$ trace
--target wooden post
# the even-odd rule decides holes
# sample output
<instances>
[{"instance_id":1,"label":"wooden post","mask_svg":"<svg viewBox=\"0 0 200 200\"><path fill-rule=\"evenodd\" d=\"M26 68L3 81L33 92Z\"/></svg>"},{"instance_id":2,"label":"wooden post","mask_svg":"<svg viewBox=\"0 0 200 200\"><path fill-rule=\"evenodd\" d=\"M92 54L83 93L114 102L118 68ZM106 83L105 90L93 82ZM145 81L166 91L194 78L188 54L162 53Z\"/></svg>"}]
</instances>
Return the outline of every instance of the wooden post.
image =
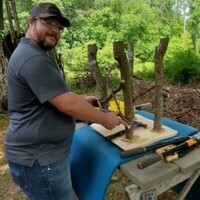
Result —
<instances>
[{"instance_id":1,"label":"wooden post","mask_svg":"<svg viewBox=\"0 0 200 200\"><path fill-rule=\"evenodd\" d=\"M128 65L130 70L131 76L132 77L133 77L134 65L134 48L133 43L129 42L127 44L128 60Z\"/></svg>"},{"instance_id":2,"label":"wooden post","mask_svg":"<svg viewBox=\"0 0 200 200\"><path fill-rule=\"evenodd\" d=\"M113 45L114 57L117 62L118 60L120 72L121 74L121 78L124 83L123 86L123 92L125 112L125 118L126 118L128 123L131 125L129 129L127 127L126 132L126 139L131 140L133 137L133 130L132 125L134 116L133 105L133 101L132 80L131 71L129 68L128 60L124 49L124 45L123 42L119 41L118 42L114 42Z\"/></svg>"},{"instance_id":3,"label":"wooden post","mask_svg":"<svg viewBox=\"0 0 200 200\"><path fill-rule=\"evenodd\" d=\"M153 131L157 132L161 132L162 130L162 126L163 108L163 59L167 49L169 41L169 38L162 38L158 46L156 46L155 51L154 57L155 67L155 117L154 122Z\"/></svg>"},{"instance_id":4,"label":"wooden post","mask_svg":"<svg viewBox=\"0 0 200 200\"><path fill-rule=\"evenodd\" d=\"M97 53L98 49L96 44L91 44L89 45L88 46L88 64L91 70L93 76L96 82L98 91L99 91L100 97L100 101L103 102L107 97L107 90L105 77L103 77L100 69L99 68L97 60ZM106 103L101 106L105 109L109 108L108 107L108 103Z\"/></svg>"}]
</instances>

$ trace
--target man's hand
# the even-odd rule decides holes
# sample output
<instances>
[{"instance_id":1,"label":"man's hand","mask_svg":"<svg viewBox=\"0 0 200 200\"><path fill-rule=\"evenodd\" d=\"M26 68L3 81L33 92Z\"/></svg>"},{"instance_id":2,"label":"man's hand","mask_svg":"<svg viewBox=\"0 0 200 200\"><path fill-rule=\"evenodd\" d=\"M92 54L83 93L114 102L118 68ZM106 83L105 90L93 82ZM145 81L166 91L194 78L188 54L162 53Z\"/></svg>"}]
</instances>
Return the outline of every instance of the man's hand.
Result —
<instances>
[{"instance_id":1,"label":"man's hand","mask_svg":"<svg viewBox=\"0 0 200 200\"><path fill-rule=\"evenodd\" d=\"M125 127L129 127L129 125L122 119L117 115L119 115L119 111L115 111L117 112L110 112L106 113L106 117L102 125L106 127L108 129L112 129L116 127L118 125L123 124ZM98 107L98 99L94 96L89 96L85 97L86 101L92 105L96 107Z\"/></svg>"},{"instance_id":2,"label":"man's hand","mask_svg":"<svg viewBox=\"0 0 200 200\"><path fill-rule=\"evenodd\" d=\"M84 97L86 101L90 104L95 107L98 107L98 102L97 104L98 98L94 96L87 96L85 97Z\"/></svg>"},{"instance_id":3,"label":"man's hand","mask_svg":"<svg viewBox=\"0 0 200 200\"><path fill-rule=\"evenodd\" d=\"M104 122L101 124L108 129L112 129L116 127L118 125L122 124L126 127L128 128L129 126L127 123L118 116L119 112L117 111L115 112L110 112L106 113L106 117Z\"/></svg>"}]
</instances>

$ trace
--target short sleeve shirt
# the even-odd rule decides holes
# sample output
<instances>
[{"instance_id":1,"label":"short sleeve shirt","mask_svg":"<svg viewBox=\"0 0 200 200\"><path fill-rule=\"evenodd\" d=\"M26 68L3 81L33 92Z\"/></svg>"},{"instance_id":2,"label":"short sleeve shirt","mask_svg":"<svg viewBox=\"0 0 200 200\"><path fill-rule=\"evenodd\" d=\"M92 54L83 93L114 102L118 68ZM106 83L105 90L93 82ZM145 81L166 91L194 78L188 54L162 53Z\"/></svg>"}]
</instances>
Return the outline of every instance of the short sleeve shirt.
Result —
<instances>
[{"instance_id":1,"label":"short sleeve shirt","mask_svg":"<svg viewBox=\"0 0 200 200\"><path fill-rule=\"evenodd\" d=\"M58 110L47 101L53 97L69 91L69 89L62 76L59 69L42 48L34 41L27 38L22 38L18 46L12 55L9 61L7 70L8 90L8 108L10 121L5 142L5 150L7 159L13 162L27 166L32 166L36 158L43 166L60 160L65 158L69 155L71 143L75 127L74 118L63 113Z\"/></svg>"}]
</instances>

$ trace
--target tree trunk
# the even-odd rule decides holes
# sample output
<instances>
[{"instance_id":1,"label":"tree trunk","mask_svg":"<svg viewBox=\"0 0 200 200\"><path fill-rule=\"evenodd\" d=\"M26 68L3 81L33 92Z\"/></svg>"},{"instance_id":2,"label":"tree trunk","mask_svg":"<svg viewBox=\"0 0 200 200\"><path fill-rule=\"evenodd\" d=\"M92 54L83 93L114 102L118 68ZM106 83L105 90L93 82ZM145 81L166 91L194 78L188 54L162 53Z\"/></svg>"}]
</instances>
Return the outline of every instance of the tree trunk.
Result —
<instances>
[{"instance_id":1,"label":"tree trunk","mask_svg":"<svg viewBox=\"0 0 200 200\"><path fill-rule=\"evenodd\" d=\"M131 71L128 64L128 60L125 53L124 46L123 42L119 41L120 42L114 42L113 45L114 57L117 62L118 60L121 76L121 78L124 83L123 86L123 91L125 110L125 117L130 125L131 125L129 129L127 127L126 132L126 139L127 139L131 140L133 137L133 129L132 127L134 115L133 108L133 103L132 78Z\"/></svg>"},{"instance_id":2,"label":"tree trunk","mask_svg":"<svg viewBox=\"0 0 200 200\"><path fill-rule=\"evenodd\" d=\"M7 86L6 75L6 71L7 61L5 56L4 55L2 45L2 40L0 40L0 112L8 110L7 109L7 102L8 104L7 97Z\"/></svg>"},{"instance_id":3,"label":"tree trunk","mask_svg":"<svg viewBox=\"0 0 200 200\"><path fill-rule=\"evenodd\" d=\"M127 46L127 50L128 54L127 53L128 60L128 64L130 72L130 74L132 81L132 92L134 88L133 74L134 68L134 47L133 43L129 42L128 42Z\"/></svg>"},{"instance_id":4,"label":"tree trunk","mask_svg":"<svg viewBox=\"0 0 200 200\"><path fill-rule=\"evenodd\" d=\"M97 53L98 49L96 44L91 44L89 45L88 46L88 64L91 70L93 76L95 80L97 85L97 89L99 92L100 98L100 102L101 102L105 101L107 97L107 93L106 80L103 76L100 69L99 68L97 60ZM101 106L105 109L108 109L108 103L106 103Z\"/></svg>"},{"instance_id":5,"label":"tree trunk","mask_svg":"<svg viewBox=\"0 0 200 200\"><path fill-rule=\"evenodd\" d=\"M154 60L155 64L155 117L154 122L153 131L159 132L162 130L162 126L163 108L163 58L168 46L169 40L169 38L163 38L160 40L160 44L155 48Z\"/></svg>"}]
</instances>

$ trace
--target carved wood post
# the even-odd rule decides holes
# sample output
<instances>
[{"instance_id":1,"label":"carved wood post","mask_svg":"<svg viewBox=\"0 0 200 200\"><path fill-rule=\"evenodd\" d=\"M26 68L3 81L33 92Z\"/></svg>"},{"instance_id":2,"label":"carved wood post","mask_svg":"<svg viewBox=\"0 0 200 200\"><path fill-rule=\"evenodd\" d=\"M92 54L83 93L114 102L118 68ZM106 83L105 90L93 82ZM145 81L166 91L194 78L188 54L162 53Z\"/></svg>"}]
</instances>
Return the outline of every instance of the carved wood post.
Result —
<instances>
[{"instance_id":1,"label":"carved wood post","mask_svg":"<svg viewBox=\"0 0 200 200\"><path fill-rule=\"evenodd\" d=\"M162 126L163 108L163 59L167 49L169 41L169 38L162 38L158 46L156 46L155 51L154 57L155 67L155 117L154 122L153 131L159 132L162 130Z\"/></svg>"},{"instance_id":2,"label":"carved wood post","mask_svg":"<svg viewBox=\"0 0 200 200\"><path fill-rule=\"evenodd\" d=\"M133 137L133 130L132 125L134 116L133 107L133 103L132 78L131 73L129 68L128 61L124 48L124 46L123 42L119 41L118 42L114 42L113 45L114 57L117 62L118 60L121 76L122 81L124 81L123 87L123 91L125 112L125 116L129 124L131 125L129 129L126 129L126 139L127 139L131 140Z\"/></svg>"},{"instance_id":3,"label":"carved wood post","mask_svg":"<svg viewBox=\"0 0 200 200\"><path fill-rule=\"evenodd\" d=\"M127 44L128 60L128 64L130 71L132 78L133 76L134 62L134 48L133 43L129 42Z\"/></svg>"},{"instance_id":4,"label":"carved wood post","mask_svg":"<svg viewBox=\"0 0 200 200\"><path fill-rule=\"evenodd\" d=\"M103 102L107 97L107 90L105 77L103 77L100 69L99 68L97 60L97 53L98 49L96 44L91 44L89 45L88 46L88 64L91 70L93 76L96 82L98 91L99 91L100 95L100 101ZM102 105L103 108L106 109L108 108L108 104L107 103Z\"/></svg>"}]
</instances>

